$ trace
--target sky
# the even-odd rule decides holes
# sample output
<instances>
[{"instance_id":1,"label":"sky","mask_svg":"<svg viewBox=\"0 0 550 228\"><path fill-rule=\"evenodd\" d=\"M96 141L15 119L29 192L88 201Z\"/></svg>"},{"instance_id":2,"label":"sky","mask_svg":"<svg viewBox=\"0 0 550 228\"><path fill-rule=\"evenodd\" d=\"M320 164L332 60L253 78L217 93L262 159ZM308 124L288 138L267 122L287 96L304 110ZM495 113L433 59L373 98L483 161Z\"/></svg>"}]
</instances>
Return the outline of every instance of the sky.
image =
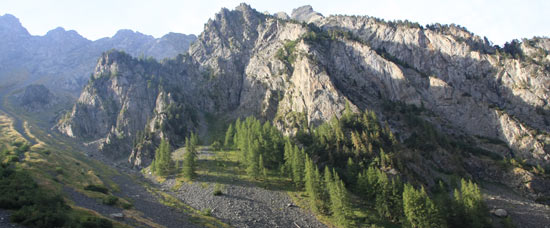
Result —
<instances>
[{"instance_id":1,"label":"sky","mask_svg":"<svg viewBox=\"0 0 550 228\"><path fill-rule=\"evenodd\" d=\"M423 25L435 23L447 24L454 23L465 27L470 31L482 37L485 36L495 44L501 45L513 39L530 38L534 36L550 36L550 1L546 0L399 0L326 0L322 1L312 0L308 1L296 0L191 0L26 0L0 0L0 15L8 13L18 17L25 28L33 35L43 35L48 31L58 27L76 31L90 40L113 36L119 29L129 29L156 37L160 37L169 32L175 32L198 35L202 32L205 23L224 7L233 10L240 2L245 2L260 12L267 11L271 13L283 11L290 14L293 9L303 5L311 5L314 10L326 16L333 14L358 15L367 15L389 20L409 20Z\"/></svg>"}]
</instances>

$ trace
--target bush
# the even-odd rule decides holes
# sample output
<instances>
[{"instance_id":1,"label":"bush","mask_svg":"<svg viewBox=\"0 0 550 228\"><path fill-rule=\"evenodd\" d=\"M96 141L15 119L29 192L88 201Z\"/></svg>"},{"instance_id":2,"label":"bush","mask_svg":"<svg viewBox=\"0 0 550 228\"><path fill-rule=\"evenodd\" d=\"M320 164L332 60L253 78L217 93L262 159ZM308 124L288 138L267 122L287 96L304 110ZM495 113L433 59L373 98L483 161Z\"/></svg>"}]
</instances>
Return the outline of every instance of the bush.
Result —
<instances>
[{"instance_id":1,"label":"bush","mask_svg":"<svg viewBox=\"0 0 550 228\"><path fill-rule=\"evenodd\" d=\"M223 194L222 189L223 189L223 185L218 183L216 183L214 187L213 194L215 196L219 196Z\"/></svg>"},{"instance_id":2,"label":"bush","mask_svg":"<svg viewBox=\"0 0 550 228\"><path fill-rule=\"evenodd\" d=\"M119 199L115 196L110 195L108 196L104 198L103 197L102 203L106 205L112 206L116 204L117 203Z\"/></svg>"},{"instance_id":3,"label":"bush","mask_svg":"<svg viewBox=\"0 0 550 228\"><path fill-rule=\"evenodd\" d=\"M61 167L56 167L55 170L56 173L59 174L63 174L63 168Z\"/></svg>"},{"instance_id":4,"label":"bush","mask_svg":"<svg viewBox=\"0 0 550 228\"><path fill-rule=\"evenodd\" d=\"M109 189L104 186L96 185L88 185L84 187L84 190L99 192L101 193L108 194L109 190Z\"/></svg>"},{"instance_id":5,"label":"bush","mask_svg":"<svg viewBox=\"0 0 550 228\"><path fill-rule=\"evenodd\" d=\"M108 220L103 218L91 217L87 217L81 222L80 227L85 228L109 228L113 227L113 226L112 222Z\"/></svg>"},{"instance_id":6,"label":"bush","mask_svg":"<svg viewBox=\"0 0 550 228\"><path fill-rule=\"evenodd\" d=\"M212 214L212 210L209 208L204 208L206 209L202 209L200 212L201 215L207 216L211 216Z\"/></svg>"},{"instance_id":7,"label":"bush","mask_svg":"<svg viewBox=\"0 0 550 228\"><path fill-rule=\"evenodd\" d=\"M127 202L122 202L121 205L123 209L131 209L133 206L131 203Z\"/></svg>"}]
</instances>

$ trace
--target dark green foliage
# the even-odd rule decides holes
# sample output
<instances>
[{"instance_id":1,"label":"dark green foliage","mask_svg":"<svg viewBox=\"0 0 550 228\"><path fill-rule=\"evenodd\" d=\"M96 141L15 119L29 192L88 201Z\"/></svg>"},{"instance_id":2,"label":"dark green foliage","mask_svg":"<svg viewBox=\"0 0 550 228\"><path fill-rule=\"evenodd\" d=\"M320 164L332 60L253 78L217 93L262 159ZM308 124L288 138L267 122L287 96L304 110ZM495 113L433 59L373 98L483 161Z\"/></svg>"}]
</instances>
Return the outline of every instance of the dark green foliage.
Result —
<instances>
[{"instance_id":1,"label":"dark green foliage","mask_svg":"<svg viewBox=\"0 0 550 228\"><path fill-rule=\"evenodd\" d=\"M87 217L83 219L77 227L86 228L111 228L113 227L112 222L108 220L103 218L91 217Z\"/></svg>"},{"instance_id":2,"label":"dark green foliage","mask_svg":"<svg viewBox=\"0 0 550 228\"><path fill-rule=\"evenodd\" d=\"M340 119L334 118L316 128L300 127L295 137L285 138L273 127L268 123L262 124L257 120L250 117L243 121L237 120L234 125L234 129L226 132L226 144L232 144L240 150L240 161L250 176L256 177L262 173L263 167L281 169L281 174L291 179L298 190L304 189L307 194L309 206L313 211L331 216L336 223L342 227L355 225L359 220L355 220L350 201L349 190L356 194L363 204L368 205L364 212L374 211L382 221L397 225L416 227L464 227L485 224L484 210L478 188L466 183L464 190L459 191L460 200L451 198L448 190L443 183L432 191L434 197L430 197L423 187L417 190L408 183L404 185L399 175L391 170L405 171L397 153L404 147L397 140L387 123L381 123L373 111L354 113L348 103ZM452 142L442 135L427 121L417 116L426 110L415 106L398 105L388 108L400 113L410 125L414 125L411 147L420 151L423 149L430 150L436 147L453 147ZM324 167L324 174L320 173L318 166Z\"/></svg>"},{"instance_id":3,"label":"dark green foliage","mask_svg":"<svg viewBox=\"0 0 550 228\"><path fill-rule=\"evenodd\" d=\"M227 130L225 135L224 146L226 148L231 148L233 145L233 138L235 134L235 129L234 129L232 124L230 124Z\"/></svg>"},{"instance_id":4,"label":"dark green foliage","mask_svg":"<svg viewBox=\"0 0 550 228\"><path fill-rule=\"evenodd\" d=\"M155 153L155 157L153 161L152 162L151 168L153 172L154 173L160 176L166 176L172 174L175 169L175 164L172 158L170 144L165 140L161 140L160 146L156 149Z\"/></svg>"},{"instance_id":5,"label":"dark green foliage","mask_svg":"<svg viewBox=\"0 0 550 228\"><path fill-rule=\"evenodd\" d=\"M274 169L279 167L283 162L283 135L273 126L267 122L262 125L259 120L249 116L245 121L236 120L235 125L235 132L232 137L229 130L226 136L226 141L229 142L231 137L233 138L234 146L240 150L240 162L246 169L248 174L254 177L258 177L259 174L263 173L263 169L260 165L260 158L262 158L262 162L265 169Z\"/></svg>"},{"instance_id":6,"label":"dark green foliage","mask_svg":"<svg viewBox=\"0 0 550 228\"><path fill-rule=\"evenodd\" d=\"M106 205L110 205L111 206L116 205L116 203L117 203L119 199L115 196L109 195L104 198L103 197L102 203Z\"/></svg>"},{"instance_id":7,"label":"dark green foliage","mask_svg":"<svg viewBox=\"0 0 550 228\"><path fill-rule=\"evenodd\" d=\"M326 213L327 209L325 193L326 189L324 185L323 179L321 177L319 170L310 158L306 154L305 169L305 189L309 197L310 205L313 211Z\"/></svg>"},{"instance_id":8,"label":"dark green foliage","mask_svg":"<svg viewBox=\"0 0 550 228\"><path fill-rule=\"evenodd\" d=\"M11 222L19 223L27 227L111 227L109 221L100 222L101 226L83 226L88 223L77 221L73 221L68 215L71 209L65 202L61 196L45 190L39 187L29 174L24 171L18 170L8 167L0 166L0 208L14 210L10 218Z\"/></svg>"},{"instance_id":9,"label":"dark green foliage","mask_svg":"<svg viewBox=\"0 0 550 228\"><path fill-rule=\"evenodd\" d=\"M460 190L456 189L454 191L453 216L458 219L455 219L450 222L450 227L460 227L462 226L478 228L486 227L490 227L490 224L488 220L488 216L479 187L471 181L467 181L462 178L461 183Z\"/></svg>"},{"instance_id":10,"label":"dark green foliage","mask_svg":"<svg viewBox=\"0 0 550 228\"><path fill-rule=\"evenodd\" d=\"M88 185L84 187L84 190L99 192L104 194L108 194L109 190L109 189L104 186L98 185Z\"/></svg>"},{"instance_id":11,"label":"dark green foliage","mask_svg":"<svg viewBox=\"0 0 550 228\"><path fill-rule=\"evenodd\" d=\"M330 199L330 210L333 216L341 227L349 227L350 223L349 219L351 211L348 193L343 182L340 179L337 173L333 170L332 174L332 178L328 177L326 180L328 184L327 187Z\"/></svg>"},{"instance_id":12,"label":"dark green foliage","mask_svg":"<svg viewBox=\"0 0 550 228\"><path fill-rule=\"evenodd\" d=\"M191 179L195 177L196 173L196 160L198 155L197 154L198 138L196 134L192 133L190 137L186 138L185 147L186 150L184 155L182 171L184 177L188 179Z\"/></svg>"},{"instance_id":13,"label":"dark green foliage","mask_svg":"<svg viewBox=\"0 0 550 228\"><path fill-rule=\"evenodd\" d=\"M419 191L409 184L405 184L403 194L403 203L404 213L408 224L412 227L416 227L420 228L427 227L447 227L446 224L433 201L429 198L423 187Z\"/></svg>"}]
</instances>

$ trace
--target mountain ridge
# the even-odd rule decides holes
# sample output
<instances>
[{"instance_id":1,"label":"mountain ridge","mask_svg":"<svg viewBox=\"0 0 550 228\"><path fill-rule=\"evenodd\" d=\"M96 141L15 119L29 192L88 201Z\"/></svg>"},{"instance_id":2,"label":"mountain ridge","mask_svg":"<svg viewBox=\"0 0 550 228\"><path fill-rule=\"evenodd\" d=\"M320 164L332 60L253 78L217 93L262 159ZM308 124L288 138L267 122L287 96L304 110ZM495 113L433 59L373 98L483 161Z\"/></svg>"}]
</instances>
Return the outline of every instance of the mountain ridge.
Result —
<instances>
[{"instance_id":1,"label":"mountain ridge","mask_svg":"<svg viewBox=\"0 0 550 228\"><path fill-rule=\"evenodd\" d=\"M43 36L31 35L23 26L15 16L8 14L0 16L0 33L3 41L0 47L0 63L0 78L12 78L23 77L19 74L27 75L27 84L34 82L44 82L50 89L78 93L85 84L89 78L89 73L93 71L93 67L101 53L111 49L118 49L126 51L136 57L151 57L161 60L168 57L173 57L180 53L185 52L190 44L196 39L196 35L188 35L176 33L167 34L163 37L157 38L130 30L121 29L112 37L106 37L92 41L82 36L76 31L58 27L49 31Z\"/></svg>"},{"instance_id":2,"label":"mountain ridge","mask_svg":"<svg viewBox=\"0 0 550 228\"><path fill-rule=\"evenodd\" d=\"M59 123L58 129L71 137L86 135L87 140L97 142L104 153L117 157L129 157L130 163L137 167L146 167L153 157L154 149L161 139L167 139L175 146L181 146L184 137L207 123L205 116L213 116L224 121L253 115L265 121L270 121L289 136L342 115L347 105L352 111L373 110L403 144L413 145L422 131L409 121L417 121L462 146L452 149L437 141L427 149L433 158L426 158L422 165L410 163L406 166L432 184L440 169L446 172L466 172L474 176L503 183L534 198L548 193L543 186L550 186L546 179L525 173L499 172L498 164L479 157L478 153L503 159L518 159L534 166L546 166L550 162L549 105L549 83L547 39L535 38L500 48L458 26L431 26L426 28L410 22L387 22L370 17L338 16L323 17L308 24L260 13L243 3L234 10L223 9L210 20L187 53L162 63L140 61L116 52L106 53L98 62L93 78L68 116ZM87 130L86 124L96 121L106 123L95 130ZM137 98L149 100L141 109ZM456 154L456 148L463 150L461 155ZM407 115L419 115L410 120ZM454 159L463 160L458 165Z\"/></svg>"}]
</instances>

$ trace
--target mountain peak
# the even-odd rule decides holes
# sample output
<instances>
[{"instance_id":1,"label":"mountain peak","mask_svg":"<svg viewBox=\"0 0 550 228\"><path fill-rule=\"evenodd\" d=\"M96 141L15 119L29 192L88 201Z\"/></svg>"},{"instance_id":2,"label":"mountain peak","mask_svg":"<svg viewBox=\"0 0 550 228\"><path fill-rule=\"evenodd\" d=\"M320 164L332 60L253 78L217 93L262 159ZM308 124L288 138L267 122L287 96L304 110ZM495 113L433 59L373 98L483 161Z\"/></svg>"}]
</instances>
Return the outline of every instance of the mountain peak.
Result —
<instances>
[{"instance_id":1,"label":"mountain peak","mask_svg":"<svg viewBox=\"0 0 550 228\"><path fill-rule=\"evenodd\" d=\"M235 10L244 12L245 11L251 11L255 10L251 8L251 6L245 3L242 3L238 5L235 9Z\"/></svg>"},{"instance_id":2,"label":"mountain peak","mask_svg":"<svg viewBox=\"0 0 550 228\"><path fill-rule=\"evenodd\" d=\"M291 17L291 18L298 21L309 23L322 19L324 16L318 12L314 11L311 5L305 5L292 10Z\"/></svg>"},{"instance_id":3,"label":"mountain peak","mask_svg":"<svg viewBox=\"0 0 550 228\"><path fill-rule=\"evenodd\" d=\"M26 36L30 36L30 35L27 30L23 27L18 18L10 14L5 14L1 16L0 17L0 32L5 32L10 34L11 35L16 34L20 34Z\"/></svg>"}]
</instances>

